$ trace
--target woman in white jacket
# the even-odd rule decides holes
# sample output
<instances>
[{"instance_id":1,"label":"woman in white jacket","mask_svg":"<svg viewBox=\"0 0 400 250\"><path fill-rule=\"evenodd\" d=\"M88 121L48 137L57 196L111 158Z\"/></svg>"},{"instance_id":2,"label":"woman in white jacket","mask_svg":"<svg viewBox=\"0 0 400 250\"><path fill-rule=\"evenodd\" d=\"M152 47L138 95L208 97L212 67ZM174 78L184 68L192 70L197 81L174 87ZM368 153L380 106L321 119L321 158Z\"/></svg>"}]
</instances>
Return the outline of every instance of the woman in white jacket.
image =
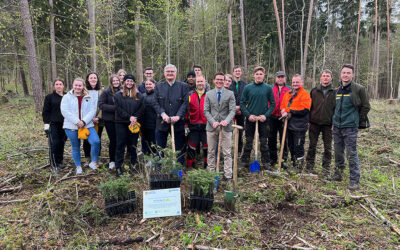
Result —
<instances>
[{"instance_id":1,"label":"woman in white jacket","mask_svg":"<svg viewBox=\"0 0 400 250\"><path fill-rule=\"evenodd\" d=\"M84 80L80 78L76 78L73 82L73 89L68 92L63 98L61 102L61 112L64 117L64 122L63 127L67 136L71 142L73 159L76 166L76 174L82 174L80 147L80 141L78 138L78 129L85 127L89 130L88 140L91 146L91 162L88 166L94 170L97 170L97 164L100 148L100 140L94 128L93 119L95 117L97 108L97 100L90 96L87 90L86 91Z\"/></svg>"}]
</instances>

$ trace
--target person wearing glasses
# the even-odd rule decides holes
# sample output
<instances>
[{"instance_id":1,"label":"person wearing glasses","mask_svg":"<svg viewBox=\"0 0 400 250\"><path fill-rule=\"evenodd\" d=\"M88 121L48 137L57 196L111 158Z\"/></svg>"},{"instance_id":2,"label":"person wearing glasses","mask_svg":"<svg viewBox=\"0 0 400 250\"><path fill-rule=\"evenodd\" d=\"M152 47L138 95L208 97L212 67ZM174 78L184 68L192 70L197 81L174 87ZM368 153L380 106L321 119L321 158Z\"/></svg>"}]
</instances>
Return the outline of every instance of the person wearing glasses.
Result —
<instances>
[{"instance_id":1,"label":"person wearing glasses","mask_svg":"<svg viewBox=\"0 0 400 250\"><path fill-rule=\"evenodd\" d=\"M154 74L155 76L153 68L149 67L146 67L144 71L144 79L142 83L140 85L139 83L138 89L140 93L145 94L146 92L146 88L145 86L146 82L154 78Z\"/></svg>"},{"instance_id":2,"label":"person wearing glasses","mask_svg":"<svg viewBox=\"0 0 400 250\"><path fill-rule=\"evenodd\" d=\"M157 114L156 129L156 144L162 148L165 148L167 143L168 134L171 133L171 122L174 127L175 148L178 153L178 161L184 167L184 159L182 151L184 142L185 117L188 104L188 100L187 96L189 89L187 84L176 80L177 72L176 66L169 64L165 66L164 71L165 80L157 84L154 91L155 98L154 107Z\"/></svg>"}]
</instances>

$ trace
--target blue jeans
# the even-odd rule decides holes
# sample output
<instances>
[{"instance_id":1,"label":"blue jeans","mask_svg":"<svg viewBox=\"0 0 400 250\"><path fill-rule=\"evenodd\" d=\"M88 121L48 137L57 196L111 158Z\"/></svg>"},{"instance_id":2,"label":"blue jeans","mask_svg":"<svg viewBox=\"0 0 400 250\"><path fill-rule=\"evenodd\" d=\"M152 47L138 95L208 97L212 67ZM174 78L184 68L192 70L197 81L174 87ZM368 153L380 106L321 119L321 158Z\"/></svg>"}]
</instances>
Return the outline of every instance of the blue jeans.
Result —
<instances>
[{"instance_id":1,"label":"blue jeans","mask_svg":"<svg viewBox=\"0 0 400 250\"><path fill-rule=\"evenodd\" d=\"M334 143L335 155L335 161L336 167L342 170L345 168L345 155L344 151L346 147L346 155L349 163L350 173L350 180L358 183L360 177L359 162L357 150L357 145L358 129L357 127L351 128L340 128L334 127L333 130Z\"/></svg>"},{"instance_id":2,"label":"blue jeans","mask_svg":"<svg viewBox=\"0 0 400 250\"><path fill-rule=\"evenodd\" d=\"M74 162L76 166L81 166L80 142L80 139L78 139L78 130L75 130L65 129L65 132L71 143L72 151L72 155ZM92 162L97 162L100 150L100 140L93 126L92 128L88 128L88 129L90 133L88 137L89 144L91 145L91 158Z\"/></svg>"}]
</instances>

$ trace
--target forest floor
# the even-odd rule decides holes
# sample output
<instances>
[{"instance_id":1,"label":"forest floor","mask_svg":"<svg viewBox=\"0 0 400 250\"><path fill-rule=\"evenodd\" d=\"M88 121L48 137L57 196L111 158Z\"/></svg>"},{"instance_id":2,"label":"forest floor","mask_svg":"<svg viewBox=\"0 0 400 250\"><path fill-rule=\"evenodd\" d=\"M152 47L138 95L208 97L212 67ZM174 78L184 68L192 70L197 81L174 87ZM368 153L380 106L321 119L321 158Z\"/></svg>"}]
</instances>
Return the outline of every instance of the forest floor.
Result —
<instances>
[{"instance_id":1,"label":"forest floor","mask_svg":"<svg viewBox=\"0 0 400 250\"><path fill-rule=\"evenodd\" d=\"M223 205L223 189L218 192L211 212L194 212L188 208L189 189L187 183L182 183L182 216L142 220L142 191L149 189L147 180L140 175L133 176L133 186L139 197L139 208L133 213L119 217L107 217L103 209L105 203L97 186L107 178L109 170L105 164L97 174L84 167L84 175L76 179L70 151L70 143L66 143L65 158L66 167L59 175L51 174L48 162L48 148L40 114L35 114L33 100L24 98L12 98L13 102L0 105L0 248L78 248L82 249L103 248L123 249L128 248L171 248L175 249L194 248L202 249L221 248L231 249L246 248L335 248L367 248L390 249L399 248L400 237L378 218L371 209L371 203L387 220L400 227L400 105L389 105L384 101L372 101L372 109L370 113L371 128L359 132L358 149L361 173L360 191L348 192L349 172L346 167L344 182L326 182L322 176L290 175L283 172L278 178L264 173L252 175L241 169L239 177L240 198L236 205L236 213L228 212ZM124 240L141 237L143 242L120 245ZM103 133L103 152L106 156L108 137ZM317 162L317 173L322 172L320 153ZM118 244L107 244L111 240ZM319 144L319 154L323 147Z\"/></svg>"}]
</instances>

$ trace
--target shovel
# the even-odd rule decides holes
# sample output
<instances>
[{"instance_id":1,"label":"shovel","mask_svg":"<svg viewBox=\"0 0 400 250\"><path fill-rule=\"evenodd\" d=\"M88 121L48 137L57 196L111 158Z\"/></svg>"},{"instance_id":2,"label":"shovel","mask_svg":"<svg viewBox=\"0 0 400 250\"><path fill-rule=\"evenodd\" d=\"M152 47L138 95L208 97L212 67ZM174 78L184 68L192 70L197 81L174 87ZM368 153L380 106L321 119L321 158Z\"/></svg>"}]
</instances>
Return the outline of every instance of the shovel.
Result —
<instances>
[{"instance_id":1,"label":"shovel","mask_svg":"<svg viewBox=\"0 0 400 250\"><path fill-rule=\"evenodd\" d=\"M253 173L259 173L260 171L260 165L257 160L258 160L258 120L256 120L255 129L255 133L254 135L255 139L254 148L255 154L255 158L254 162L250 164L250 172Z\"/></svg>"},{"instance_id":2,"label":"shovel","mask_svg":"<svg viewBox=\"0 0 400 250\"><path fill-rule=\"evenodd\" d=\"M53 143L50 131L46 134L46 135L48 139L49 152L49 156L51 171L54 173L58 174L60 171L55 163L55 158L52 151L52 145Z\"/></svg>"},{"instance_id":3,"label":"shovel","mask_svg":"<svg viewBox=\"0 0 400 250\"><path fill-rule=\"evenodd\" d=\"M234 130L234 139L235 137L234 146L234 153L233 174L233 191L226 190L224 194L224 203L226 208L231 211L235 211L235 203L238 196L237 182L237 178L238 158L238 149L239 133L239 129L243 129L243 127L235 124L234 126L233 124Z\"/></svg>"},{"instance_id":4,"label":"shovel","mask_svg":"<svg viewBox=\"0 0 400 250\"><path fill-rule=\"evenodd\" d=\"M285 143L287 128L288 119L286 117L285 119L283 132L282 139L280 147L280 151L278 163L278 171L280 171L282 163L282 159L284 150Z\"/></svg>"}]
</instances>

